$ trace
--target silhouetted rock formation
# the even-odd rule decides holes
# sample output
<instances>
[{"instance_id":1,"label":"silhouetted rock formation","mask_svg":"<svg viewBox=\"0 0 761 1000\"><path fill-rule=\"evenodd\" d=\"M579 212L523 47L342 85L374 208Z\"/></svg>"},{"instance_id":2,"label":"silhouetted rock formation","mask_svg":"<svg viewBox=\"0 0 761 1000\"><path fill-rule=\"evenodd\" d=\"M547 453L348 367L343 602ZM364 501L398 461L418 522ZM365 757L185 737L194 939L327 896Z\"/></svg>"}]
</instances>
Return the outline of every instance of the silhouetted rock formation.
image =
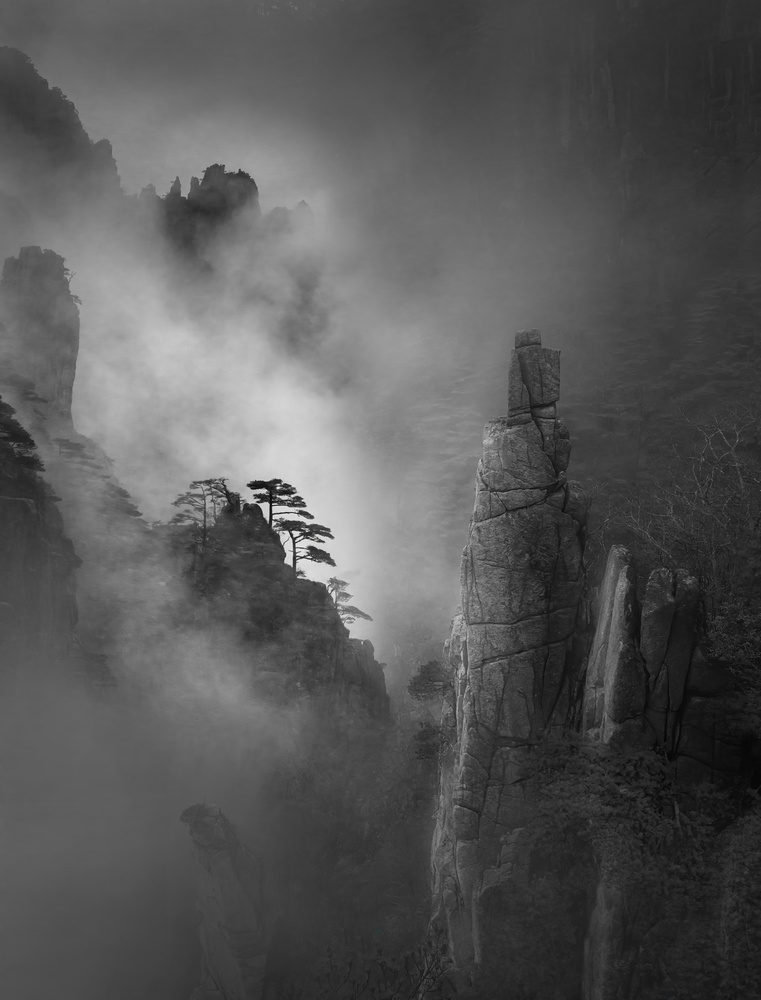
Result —
<instances>
[{"instance_id":1,"label":"silhouetted rock formation","mask_svg":"<svg viewBox=\"0 0 761 1000\"><path fill-rule=\"evenodd\" d=\"M7 195L18 196L28 209L56 215L70 212L78 201L103 198L118 199L122 192L110 143L104 139L93 143L84 129L74 106L56 87L52 88L38 73L28 56L14 48L0 47L0 133L3 137L3 186Z\"/></svg>"},{"instance_id":2,"label":"silhouetted rock formation","mask_svg":"<svg viewBox=\"0 0 761 1000\"><path fill-rule=\"evenodd\" d=\"M201 985L192 993L191 1000L262 1000L265 980L265 967L271 932L272 916L267 913L264 888L264 871L262 863L237 836L234 829L218 806L193 805L182 814L181 821L188 825L193 847L193 878L200 921L199 930L203 960Z\"/></svg>"},{"instance_id":3,"label":"silhouetted rock formation","mask_svg":"<svg viewBox=\"0 0 761 1000\"><path fill-rule=\"evenodd\" d=\"M225 165L215 164L206 169L200 183L197 177L192 177L187 197L183 197L179 177L172 183L169 193L160 201L165 229L172 243L179 248L189 252L198 252L209 238L223 225L244 209L258 219L260 215L257 185L251 176L243 171L226 171ZM148 200L152 195L145 190L142 195Z\"/></svg>"},{"instance_id":4,"label":"silhouetted rock formation","mask_svg":"<svg viewBox=\"0 0 761 1000\"><path fill-rule=\"evenodd\" d=\"M574 637L583 581L581 533L584 522L584 503L576 485L564 480L570 452L568 432L556 413L559 390L559 352L543 349L538 331L518 333L510 367L507 417L491 421L484 430L484 454L478 469L474 512L461 568L461 609L454 622L449 648L455 694L446 722L455 746L442 770L440 811L434 841L434 895L438 902L436 918L448 927L455 960L459 963L479 962L490 932L481 919L489 897L508 891L517 859L508 861L499 839L507 835L518 838L526 821L528 803L523 785L531 744L568 724L577 682L578 658L574 659Z\"/></svg>"}]
</instances>

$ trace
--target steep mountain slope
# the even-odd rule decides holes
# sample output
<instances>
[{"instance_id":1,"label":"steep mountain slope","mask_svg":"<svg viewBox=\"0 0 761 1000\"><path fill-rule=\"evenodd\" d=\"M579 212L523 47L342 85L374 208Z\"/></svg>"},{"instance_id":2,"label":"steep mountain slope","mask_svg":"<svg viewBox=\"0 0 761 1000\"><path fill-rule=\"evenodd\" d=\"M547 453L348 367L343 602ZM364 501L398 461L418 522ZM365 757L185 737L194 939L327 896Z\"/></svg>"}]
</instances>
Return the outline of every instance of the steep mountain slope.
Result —
<instances>
[{"instance_id":1,"label":"steep mountain slope","mask_svg":"<svg viewBox=\"0 0 761 1000\"><path fill-rule=\"evenodd\" d=\"M21 226L33 214L41 214L54 219L82 212L87 206L117 204L122 195L120 183L110 144L105 138L93 143L83 128L75 107L56 87L52 87L41 77L28 57L16 49L0 46L0 133L4 137L0 189L2 193L3 224L13 229Z\"/></svg>"}]
</instances>

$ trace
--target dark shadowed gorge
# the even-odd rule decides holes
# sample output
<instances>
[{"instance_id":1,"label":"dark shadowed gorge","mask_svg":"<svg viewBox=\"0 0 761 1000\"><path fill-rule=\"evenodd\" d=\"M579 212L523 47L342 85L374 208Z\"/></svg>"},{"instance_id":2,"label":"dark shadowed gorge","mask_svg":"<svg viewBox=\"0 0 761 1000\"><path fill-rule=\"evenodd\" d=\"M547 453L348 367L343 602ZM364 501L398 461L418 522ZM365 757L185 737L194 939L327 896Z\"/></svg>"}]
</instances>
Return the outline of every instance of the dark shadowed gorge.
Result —
<instances>
[{"instance_id":1,"label":"dark shadowed gorge","mask_svg":"<svg viewBox=\"0 0 761 1000\"><path fill-rule=\"evenodd\" d=\"M0 0L0 774L0 983L13 1000L736 1000L761 996L761 282L761 13L751 0L474 0L248 0L111 3Z\"/></svg>"}]
</instances>

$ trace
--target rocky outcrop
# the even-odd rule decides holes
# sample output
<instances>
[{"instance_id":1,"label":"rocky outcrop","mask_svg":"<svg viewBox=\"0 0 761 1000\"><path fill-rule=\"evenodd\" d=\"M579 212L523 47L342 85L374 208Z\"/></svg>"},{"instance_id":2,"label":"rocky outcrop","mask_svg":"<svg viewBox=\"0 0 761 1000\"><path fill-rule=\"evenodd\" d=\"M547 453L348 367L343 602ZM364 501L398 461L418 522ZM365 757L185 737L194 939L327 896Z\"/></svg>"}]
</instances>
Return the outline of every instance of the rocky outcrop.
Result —
<instances>
[{"instance_id":1,"label":"rocky outcrop","mask_svg":"<svg viewBox=\"0 0 761 1000\"><path fill-rule=\"evenodd\" d=\"M205 170L201 181L196 177L191 178L187 201L196 211L216 216L221 219L228 218L243 206L258 211L259 203L257 185L251 176L242 170L227 171L224 164L213 164ZM180 195L179 188L175 194Z\"/></svg>"},{"instance_id":2,"label":"rocky outcrop","mask_svg":"<svg viewBox=\"0 0 761 1000\"><path fill-rule=\"evenodd\" d=\"M292 568L284 563L284 548L277 533L269 526L258 505L235 503L227 507L209 533L209 541L202 554L196 554L191 572L209 619L230 626L252 652L252 685L256 693L281 704L307 701L312 711L335 722L388 718L389 705L382 668L375 660L372 643L350 637L324 584L297 577Z\"/></svg>"},{"instance_id":3,"label":"rocky outcrop","mask_svg":"<svg viewBox=\"0 0 761 1000\"><path fill-rule=\"evenodd\" d=\"M583 581L581 536L584 523L584 501L576 485L565 480L570 451L568 431L556 411L559 394L559 352L543 348L537 330L518 333L510 365L507 416L490 422L485 428L483 457L478 467L475 506L462 563L461 608L454 622L448 651L454 676L454 696L445 718L453 749L442 768L439 812L433 847L435 920L447 928L455 961L462 966L479 962L493 928L482 919L487 907L492 911L526 860L519 843L532 806L525 784L532 745L567 726L574 703L579 667L574 641Z\"/></svg>"},{"instance_id":4,"label":"rocky outcrop","mask_svg":"<svg viewBox=\"0 0 761 1000\"><path fill-rule=\"evenodd\" d=\"M164 228L171 242L178 248L193 254L201 252L205 244L219 228L243 210L254 215L257 220L260 215L258 189L254 179L244 171L227 171L224 164L213 164L205 170L202 180L192 176L187 197L183 196L179 178L175 179L167 195L159 202Z\"/></svg>"},{"instance_id":5,"label":"rocky outcrop","mask_svg":"<svg viewBox=\"0 0 761 1000\"><path fill-rule=\"evenodd\" d=\"M747 771L747 727L728 697L730 676L722 665L713 661L701 640L698 626L699 588L697 579L682 570L655 569L649 576L640 602L638 598L637 574L629 551L619 544L610 550L598 601L597 620L588 663L582 716L584 736L620 748L656 748L670 760L677 790L688 793L701 783L726 786ZM633 976L641 941L654 933L659 917L657 900L653 899L650 914L632 901L636 889L621 871L627 864L612 841L598 858L599 878L585 942L583 1000L605 1000L611 996L636 997L644 995ZM694 951L700 933L705 936L703 951L728 938L713 931L710 908L719 904L711 895L706 910L695 923L672 931L683 950ZM736 838L730 826L723 839L729 846L712 864L726 864ZM673 982L685 976L685 970L670 973ZM715 988L722 977L717 967ZM747 897L739 905L748 908Z\"/></svg>"},{"instance_id":6,"label":"rocky outcrop","mask_svg":"<svg viewBox=\"0 0 761 1000\"><path fill-rule=\"evenodd\" d=\"M52 88L38 73L28 56L14 48L0 47L0 132L3 136L3 188L6 194L18 197L29 211L57 217L76 213L85 203L105 199L117 202L122 194L119 178L110 143L106 140L93 142L84 129L74 106L57 88Z\"/></svg>"},{"instance_id":7,"label":"rocky outcrop","mask_svg":"<svg viewBox=\"0 0 761 1000\"><path fill-rule=\"evenodd\" d=\"M670 757L682 784L705 779L718 782L736 775L742 770L742 726L725 696L731 683L726 667L712 659L699 637L698 616L700 594L697 578L682 570L657 569L648 576L642 599L638 599L637 573L628 550L620 544L610 549L598 600L597 619L588 659L581 728L588 738L630 746L657 747Z\"/></svg>"},{"instance_id":8,"label":"rocky outcrop","mask_svg":"<svg viewBox=\"0 0 761 1000\"><path fill-rule=\"evenodd\" d=\"M267 953L271 936L272 913L268 913L265 897L263 864L238 837L233 827L218 806L193 805L182 814L181 821L188 825L192 844L192 866L202 952L201 984L193 992L191 1000L260 1000L264 997Z\"/></svg>"},{"instance_id":9,"label":"rocky outcrop","mask_svg":"<svg viewBox=\"0 0 761 1000\"><path fill-rule=\"evenodd\" d=\"M49 421L64 428L70 428L72 395L79 345L79 312L69 289L69 275L62 257L49 250L30 245L22 248L17 258L6 259L0 284L0 307L2 363L6 376L11 368L15 375L32 383L38 404L46 404L46 415Z\"/></svg>"}]
</instances>

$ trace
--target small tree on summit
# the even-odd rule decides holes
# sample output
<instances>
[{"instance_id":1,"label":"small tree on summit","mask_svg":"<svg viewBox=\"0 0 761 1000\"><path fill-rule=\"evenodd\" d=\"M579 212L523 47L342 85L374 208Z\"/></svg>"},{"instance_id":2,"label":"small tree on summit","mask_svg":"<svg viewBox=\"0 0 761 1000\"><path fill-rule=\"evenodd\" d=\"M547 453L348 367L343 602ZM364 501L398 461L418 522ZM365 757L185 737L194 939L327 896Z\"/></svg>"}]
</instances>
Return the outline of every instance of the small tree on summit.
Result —
<instances>
[{"instance_id":1,"label":"small tree on summit","mask_svg":"<svg viewBox=\"0 0 761 1000\"><path fill-rule=\"evenodd\" d=\"M316 541L322 542L327 538L334 539L333 535L329 528L319 524L281 518L276 521L274 525L277 530L288 535L291 541L292 553L292 566L296 571L298 560L303 559L335 566L335 562L327 551L309 543Z\"/></svg>"},{"instance_id":2,"label":"small tree on summit","mask_svg":"<svg viewBox=\"0 0 761 1000\"><path fill-rule=\"evenodd\" d=\"M191 482L187 491L175 499L172 505L180 509L169 522L176 525L190 524L195 526L198 532L199 552L205 551L208 540L208 531L213 525L229 497L225 478L213 478Z\"/></svg>"},{"instance_id":3,"label":"small tree on summit","mask_svg":"<svg viewBox=\"0 0 761 1000\"><path fill-rule=\"evenodd\" d=\"M353 622L358 618L363 620L372 621L372 617L355 606L348 603L353 596L346 589L348 582L335 577L328 579L327 587L328 591L334 602L339 615L343 623L348 624Z\"/></svg>"},{"instance_id":4,"label":"small tree on summit","mask_svg":"<svg viewBox=\"0 0 761 1000\"><path fill-rule=\"evenodd\" d=\"M276 514L289 510L299 510L299 516L309 520L313 520L313 515L306 511L306 502L297 492L294 486L276 478L269 480L253 480L246 485L254 492L254 499L258 504L268 504L268 524L273 527L273 519Z\"/></svg>"}]
</instances>

